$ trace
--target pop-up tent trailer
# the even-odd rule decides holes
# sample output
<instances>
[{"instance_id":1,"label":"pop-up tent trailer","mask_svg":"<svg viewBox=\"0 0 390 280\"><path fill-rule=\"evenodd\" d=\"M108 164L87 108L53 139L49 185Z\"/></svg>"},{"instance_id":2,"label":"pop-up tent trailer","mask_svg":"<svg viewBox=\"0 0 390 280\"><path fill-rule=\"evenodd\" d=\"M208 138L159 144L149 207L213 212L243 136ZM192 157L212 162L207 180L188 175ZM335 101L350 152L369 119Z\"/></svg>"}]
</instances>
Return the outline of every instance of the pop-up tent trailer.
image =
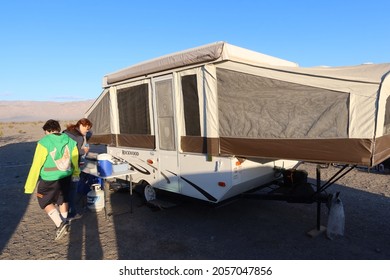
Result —
<instances>
[{"instance_id":1,"label":"pop-up tent trailer","mask_svg":"<svg viewBox=\"0 0 390 280\"><path fill-rule=\"evenodd\" d=\"M85 115L94 123L91 143L107 144L109 153L128 162L139 171L135 181L143 180L154 187L213 202L218 202L243 192L274 179L274 167L291 168L299 161L361 165L371 167L380 163L390 157L390 64L367 64L344 67L319 67L303 68L292 62L248 50L222 42L207 45L153 59L107 75L103 79L103 91Z\"/></svg>"}]
</instances>

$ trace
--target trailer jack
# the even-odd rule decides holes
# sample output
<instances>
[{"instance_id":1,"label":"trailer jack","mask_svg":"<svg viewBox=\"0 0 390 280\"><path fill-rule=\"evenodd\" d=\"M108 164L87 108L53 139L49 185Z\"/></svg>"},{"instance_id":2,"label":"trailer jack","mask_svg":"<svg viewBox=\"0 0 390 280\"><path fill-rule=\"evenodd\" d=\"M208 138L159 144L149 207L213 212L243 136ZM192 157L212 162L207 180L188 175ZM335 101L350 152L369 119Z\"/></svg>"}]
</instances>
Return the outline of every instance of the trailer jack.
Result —
<instances>
[{"instance_id":1,"label":"trailer jack","mask_svg":"<svg viewBox=\"0 0 390 280\"><path fill-rule=\"evenodd\" d=\"M294 177L290 169L287 175L285 171L283 174L284 179L282 182L276 181L269 185L257 189L263 190L269 188L272 190L267 192L260 191L258 192L252 191L241 194L243 198L266 200L270 200L285 201L289 203L302 203L309 204L316 203L316 227L308 232L308 236L315 237L328 229L324 226L321 226L321 204L325 204L328 208L330 210L332 200L336 197L339 199L339 193L335 194L327 194L325 191L332 185L356 167L356 165L343 165L328 181L321 185L321 169L329 167L329 164L323 165L317 163L316 170L316 181L315 188L309 183L303 180L303 181L290 184L290 179L286 180L286 176L290 176ZM296 177L302 177L302 173L301 176Z\"/></svg>"}]
</instances>

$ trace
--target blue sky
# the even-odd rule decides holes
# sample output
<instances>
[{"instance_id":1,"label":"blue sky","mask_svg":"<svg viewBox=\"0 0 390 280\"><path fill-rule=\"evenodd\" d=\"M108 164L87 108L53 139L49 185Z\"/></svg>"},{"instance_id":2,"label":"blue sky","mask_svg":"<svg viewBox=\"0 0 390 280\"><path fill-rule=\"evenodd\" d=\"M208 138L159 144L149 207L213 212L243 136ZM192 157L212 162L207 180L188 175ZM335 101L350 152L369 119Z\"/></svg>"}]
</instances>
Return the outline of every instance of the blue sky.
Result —
<instances>
[{"instance_id":1,"label":"blue sky","mask_svg":"<svg viewBox=\"0 0 390 280\"><path fill-rule=\"evenodd\" d=\"M221 1L204 0L192 1L139 1L113 0L107 1L91 0L39 0L33 1L9 0L1 2L0 33L0 100L73 101L97 98L102 91L101 84L104 75L149 59L214 42L221 41L295 62L304 67L323 65L333 66L352 65L370 62L377 63L390 62L390 33L389 22L390 0L354 1L302 1L259 0Z\"/></svg>"}]
</instances>

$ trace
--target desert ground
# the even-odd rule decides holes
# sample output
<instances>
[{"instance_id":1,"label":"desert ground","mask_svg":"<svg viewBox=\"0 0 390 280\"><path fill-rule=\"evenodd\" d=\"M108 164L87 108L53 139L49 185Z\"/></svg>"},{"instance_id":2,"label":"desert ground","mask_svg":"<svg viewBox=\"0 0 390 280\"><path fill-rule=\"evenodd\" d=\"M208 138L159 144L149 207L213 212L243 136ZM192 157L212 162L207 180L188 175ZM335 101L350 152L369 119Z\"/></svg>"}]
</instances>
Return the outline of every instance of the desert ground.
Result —
<instances>
[{"instance_id":1,"label":"desert ground","mask_svg":"<svg viewBox=\"0 0 390 280\"><path fill-rule=\"evenodd\" d=\"M307 233L316 227L316 205L264 200L240 199L220 207L212 207L198 202L169 197L174 206L160 209L145 204L140 196L134 195L131 213L130 194L126 191L109 191L107 207L112 214L106 218L104 211L96 212L88 211L79 219L73 220L68 234L58 241L54 241L55 228L52 222L39 206L35 195L24 195L24 185L31 163L37 140L43 136L42 121L19 121L15 122L0 122L0 260L180 260L363 260L390 260L390 175L387 169L380 172L363 168L355 168L329 188L328 192L340 192L345 214L345 233L331 240L323 233L311 238ZM321 178L323 182L331 178L339 169L338 165L321 169ZM315 182L316 164L304 163L300 168L308 170L310 182ZM326 226L329 210L323 205L321 209L321 224ZM70 121L61 121L63 127Z\"/></svg>"}]
</instances>

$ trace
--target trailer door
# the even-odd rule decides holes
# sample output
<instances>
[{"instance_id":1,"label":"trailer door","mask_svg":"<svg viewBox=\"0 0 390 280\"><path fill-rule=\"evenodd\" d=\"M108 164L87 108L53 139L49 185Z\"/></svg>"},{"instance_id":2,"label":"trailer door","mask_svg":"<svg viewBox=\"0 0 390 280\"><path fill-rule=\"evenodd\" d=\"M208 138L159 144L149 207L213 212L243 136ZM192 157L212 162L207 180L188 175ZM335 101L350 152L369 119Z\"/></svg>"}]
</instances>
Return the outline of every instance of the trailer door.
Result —
<instances>
[{"instance_id":1,"label":"trailer door","mask_svg":"<svg viewBox=\"0 0 390 280\"><path fill-rule=\"evenodd\" d=\"M178 175L178 156L176 139L176 122L175 117L173 81L172 76L168 76L160 77L153 80L153 87L156 100L157 120L156 118L157 128L157 147L159 151L159 162L158 187L167 190L174 192L179 192Z\"/></svg>"}]
</instances>

